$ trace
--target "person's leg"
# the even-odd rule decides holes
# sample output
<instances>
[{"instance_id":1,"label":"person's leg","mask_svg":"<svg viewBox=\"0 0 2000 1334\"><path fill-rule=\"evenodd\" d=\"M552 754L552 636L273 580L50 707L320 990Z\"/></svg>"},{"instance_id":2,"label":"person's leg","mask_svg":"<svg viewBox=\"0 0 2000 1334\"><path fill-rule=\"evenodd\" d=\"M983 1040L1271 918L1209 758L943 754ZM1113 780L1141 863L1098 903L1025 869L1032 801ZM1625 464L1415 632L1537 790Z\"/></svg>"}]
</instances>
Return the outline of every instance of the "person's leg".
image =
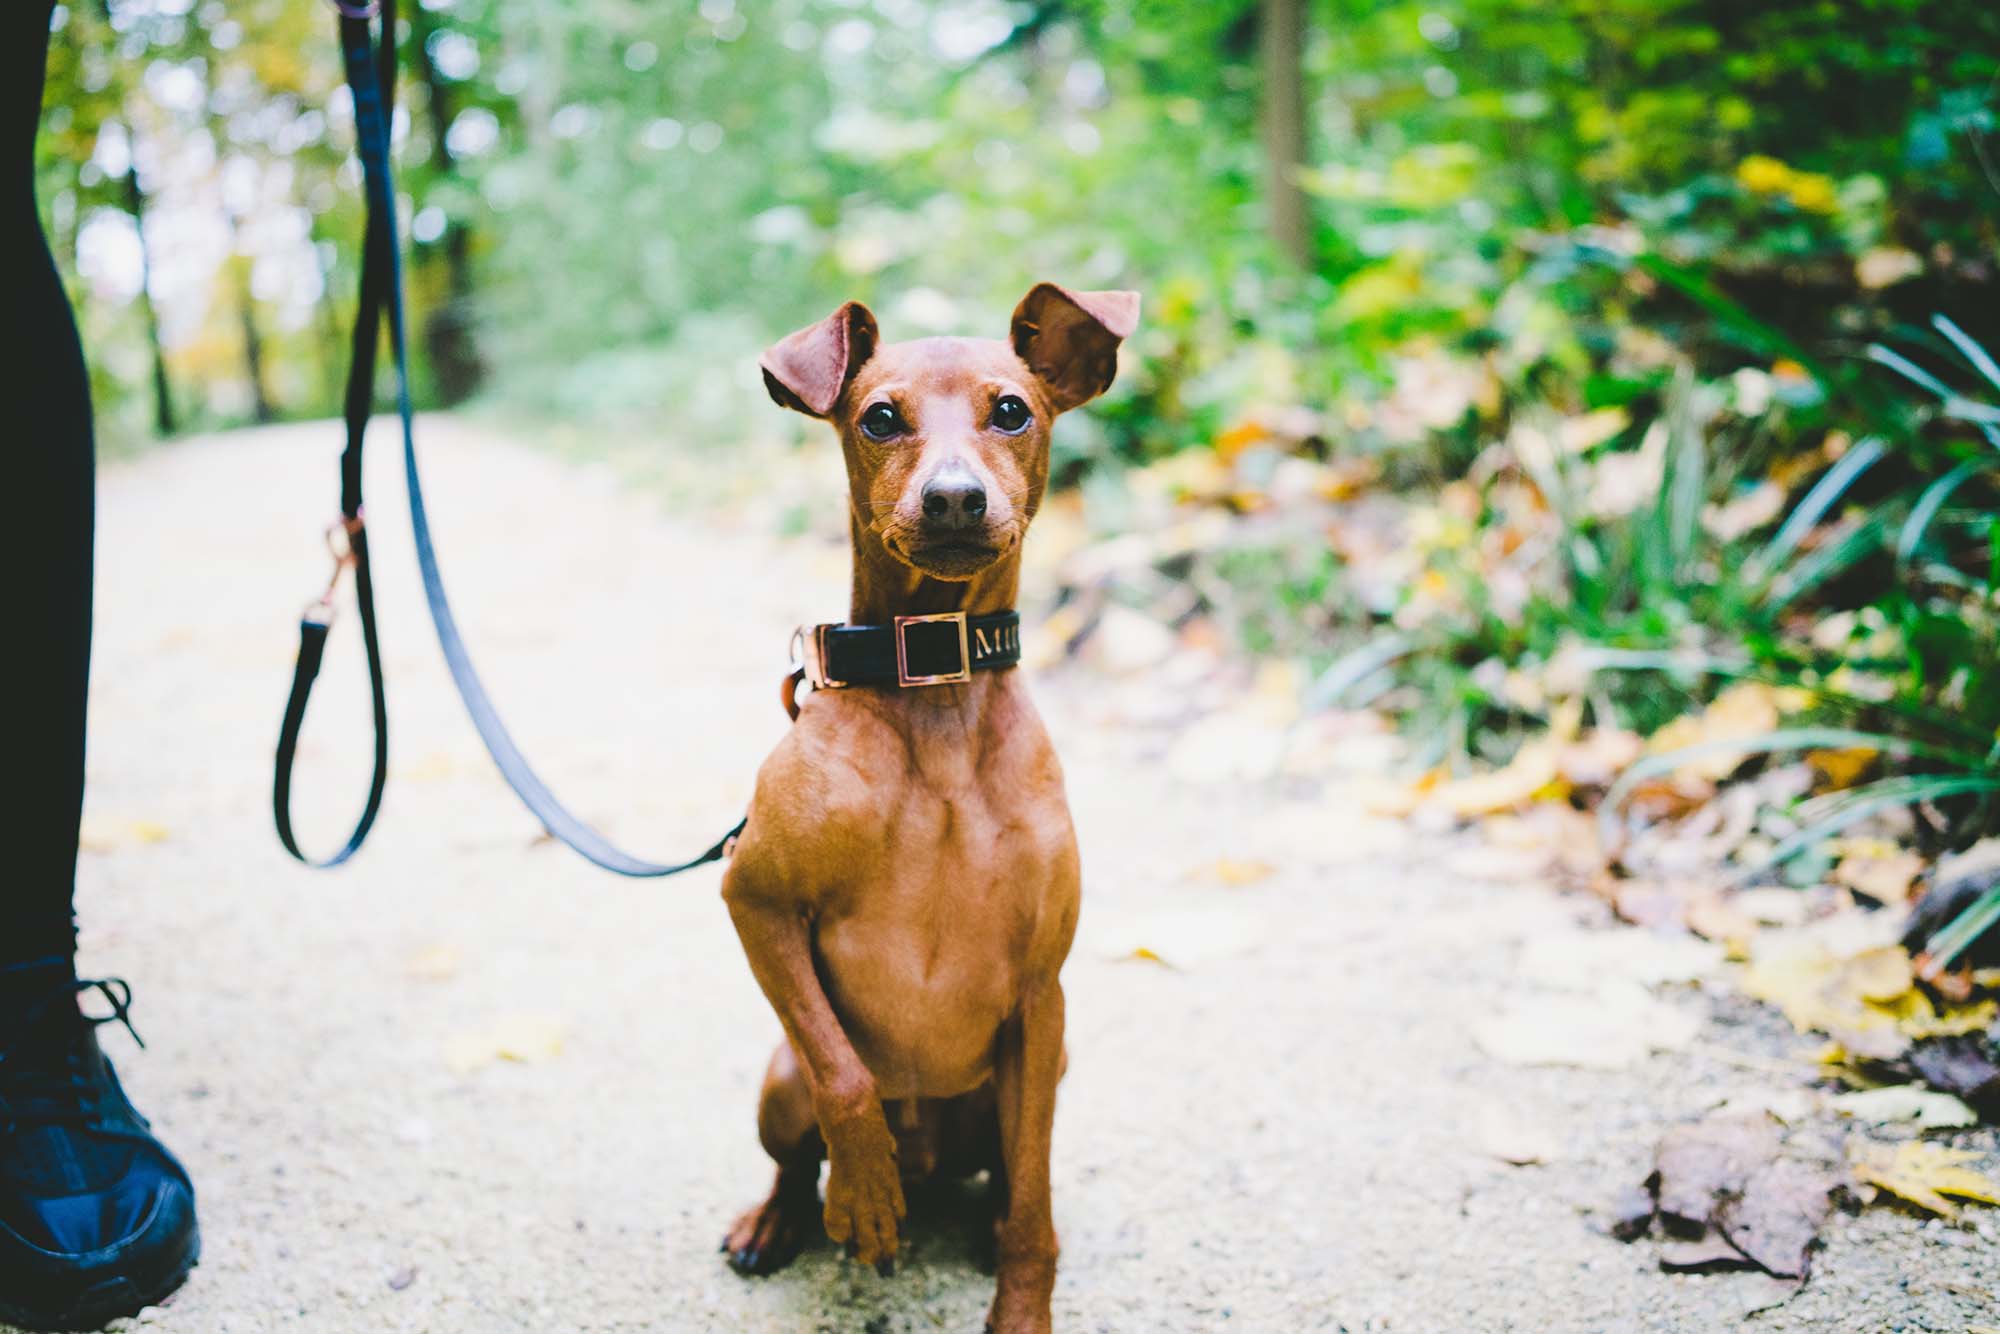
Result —
<instances>
[{"instance_id":1,"label":"person's leg","mask_svg":"<svg viewBox=\"0 0 2000 1334\"><path fill-rule=\"evenodd\" d=\"M34 143L42 94L50 0L28 0L0 21L0 170L5 170L0 207L0 266L8 270L4 314L6 400L19 415L8 463L16 505L9 544L33 543L11 563L13 640L26 651L10 655L17 693L15 771L33 778L20 785L10 870L0 891L0 966L72 953L71 901L84 777L85 704L92 615L93 443L89 384L76 327L38 219L34 190Z\"/></svg>"},{"instance_id":2,"label":"person's leg","mask_svg":"<svg viewBox=\"0 0 2000 1334\"><path fill-rule=\"evenodd\" d=\"M92 592L93 450L89 385L74 321L39 223L33 191L33 149L40 111L51 0L0 5L0 286L9 294L0 319L0 387L20 423L6 446L15 490L6 553L15 629L17 771L24 775L8 875L0 884L0 1323L42 1328L92 1328L157 1301L176 1288L199 1256L193 1189L187 1174L128 1101L96 1041L97 1024L78 1009L78 993L89 991L122 1022L131 996L123 981L79 983L73 965L72 895L84 774L84 738Z\"/></svg>"}]
</instances>

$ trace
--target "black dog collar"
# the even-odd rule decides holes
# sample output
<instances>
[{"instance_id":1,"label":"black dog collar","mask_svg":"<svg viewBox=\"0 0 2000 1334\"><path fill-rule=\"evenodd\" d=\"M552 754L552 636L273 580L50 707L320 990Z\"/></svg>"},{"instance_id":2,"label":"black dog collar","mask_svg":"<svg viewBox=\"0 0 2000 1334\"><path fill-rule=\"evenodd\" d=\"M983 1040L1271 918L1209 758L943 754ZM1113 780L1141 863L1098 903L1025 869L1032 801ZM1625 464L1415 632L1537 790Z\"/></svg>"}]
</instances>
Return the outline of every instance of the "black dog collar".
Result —
<instances>
[{"instance_id":1,"label":"black dog collar","mask_svg":"<svg viewBox=\"0 0 2000 1334\"><path fill-rule=\"evenodd\" d=\"M968 682L972 671L1012 667L1021 660L1019 613L1009 610L974 617L962 612L896 617L891 625L824 624L800 629L795 639L805 677L816 689L867 686L914 687Z\"/></svg>"}]
</instances>

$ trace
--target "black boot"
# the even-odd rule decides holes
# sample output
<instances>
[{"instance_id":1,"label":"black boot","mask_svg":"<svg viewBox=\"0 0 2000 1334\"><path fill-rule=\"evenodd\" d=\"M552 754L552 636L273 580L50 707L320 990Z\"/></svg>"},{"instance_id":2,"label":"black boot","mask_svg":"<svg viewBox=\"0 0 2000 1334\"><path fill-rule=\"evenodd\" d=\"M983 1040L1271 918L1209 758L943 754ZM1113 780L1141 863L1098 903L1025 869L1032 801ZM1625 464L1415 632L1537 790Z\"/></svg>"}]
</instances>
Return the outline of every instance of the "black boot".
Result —
<instances>
[{"instance_id":1,"label":"black boot","mask_svg":"<svg viewBox=\"0 0 2000 1334\"><path fill-rule=\"evenodd\" d=\"M116 1020L129 1030L130 989L122 980L78 981L64 958L0 969L0 1321L37 1329L92 1329L160 1300L177 1288L200 1256L192 1185L184 1167L151 1135L147 1121L131 1106L96 1039L96 1026ZM101 1018L80 1013L77 996L94 990L112 1011Z\"/></svg>"}]
</instances>

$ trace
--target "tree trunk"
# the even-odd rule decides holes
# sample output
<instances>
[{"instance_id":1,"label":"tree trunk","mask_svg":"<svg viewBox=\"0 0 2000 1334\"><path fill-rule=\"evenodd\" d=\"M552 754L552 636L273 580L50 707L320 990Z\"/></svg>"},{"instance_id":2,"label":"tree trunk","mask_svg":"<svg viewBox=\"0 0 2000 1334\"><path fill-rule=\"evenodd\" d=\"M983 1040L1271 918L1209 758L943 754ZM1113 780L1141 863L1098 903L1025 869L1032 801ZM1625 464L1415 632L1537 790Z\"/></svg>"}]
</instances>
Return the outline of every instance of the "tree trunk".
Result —
<instances>
[{"instance_id":1,"label":"tree trunk","mask_svg":"<svg viewBox=\"0 0 2000 1334\"><path fill-rule=\"evenodd\" d=\"M275 420L275 413L264 386L261 338L256 325L253 299L247 280L239 285L239 308L242 331L246 373L251 391L253 420L259 424L265 424Z\"/></svg>"},{"instance_id":2,"label":"tree trunk","mask_svg":"<svg viewBox=\"0 0 2000 1334\"><path fill-rule=\"evenodd\" d=\"M427 312L421 326L425 351L440 400L447 405L461 402L475 392L483 378L484 365L477 346L473 314L470 228L458 218L448 218L439 248L446 267L446 299L437 309ZM444 141L455 112L450 88L431 61L427 45L437 29L431 13L420 4L412 9L411 55L418 81L424 86L431 129L431 167L439 178L455 178L457 170Z\"/></svg>"},{"instance_id":3,"label":"tree trunk","mask_svg":"<svg viewBox=\"0 0 2000 1334\"><path fill-rule=\"evenodd\" d=\"M1306 119L1302 59L1305 31L1304 0L1262 0L1260 41L1264 91L1263 122L1269 228L1273 241L1282 254L1303 268L1311 262L1311 240L1306 197L1297 177L1305 159Z\"/></svg>"},{"instance_id":4,"label":"tree trunk","mask_svg":"<svg viewBox=\"0 0 2000 1334\"><path fill-rule=\"evenodd\" d=\"M157 314L150 293L150 251L145 232L145 198L139 183L136 164L128 168L124 178L125 205L134 221L140 243L141 279L139 299L151 352L154 399L154 417L156 433L162 436L172 435L177 430Z\"/></svg>"}]
</instances>

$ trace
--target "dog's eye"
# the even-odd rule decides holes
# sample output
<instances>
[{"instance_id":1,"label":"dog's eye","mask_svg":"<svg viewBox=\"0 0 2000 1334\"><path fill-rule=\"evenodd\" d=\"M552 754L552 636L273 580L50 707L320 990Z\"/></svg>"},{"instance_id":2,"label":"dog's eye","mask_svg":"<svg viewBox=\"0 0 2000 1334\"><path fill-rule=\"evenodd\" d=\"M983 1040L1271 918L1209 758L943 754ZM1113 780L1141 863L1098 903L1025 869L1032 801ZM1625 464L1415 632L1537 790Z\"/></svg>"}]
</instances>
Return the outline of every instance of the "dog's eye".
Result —
<instances>
[{"instance_id":1,"label":"dog's eye","mask_svg":"<svg viewBox=\"0 0 2000 1334\"><path fill-rule=\"evenodd\" d=\"M993 428L1007 434L1017 434L1026 427L1030 419L1030 412L1024 401L1016 396L1008 395L1000 398L994 406L990 420Z\"/></svg>"},{"instance_id":2,"label":"dog's eye","mask_svg":"<svg viewBox=\"0 0 2000 1334\"><path fill-rule=\"evenodd\" d=\"M874 404L863 413L860 420L861 429L871 440L884 440L904 430L904 423L895 407L891 404L884 402Z\"/></svg>"}]
</instances>

